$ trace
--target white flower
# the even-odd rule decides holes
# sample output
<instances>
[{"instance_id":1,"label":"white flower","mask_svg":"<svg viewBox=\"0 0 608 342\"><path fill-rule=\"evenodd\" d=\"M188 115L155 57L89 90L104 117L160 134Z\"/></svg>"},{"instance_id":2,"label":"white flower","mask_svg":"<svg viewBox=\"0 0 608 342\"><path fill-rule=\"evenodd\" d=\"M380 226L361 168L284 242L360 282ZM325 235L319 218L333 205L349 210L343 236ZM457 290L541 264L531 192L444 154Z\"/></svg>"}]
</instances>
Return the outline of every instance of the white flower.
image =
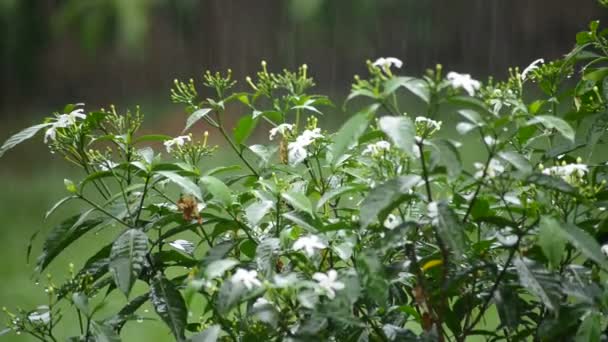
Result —
<instances>
[{"instance_id":1,"label":"white flower","mask_svg":"<svg viewBox=\"0 0 608 342\"><path fill-rule=\"evenodd\" d=\"M344 289L345 287L344 283L337 281L337 272L331 268L326 274L322 273L315 273L312 278L317 281L319 286L316 290L316 292L322 294L326 294L328 298L333 299L335 298L335 291Z\"/></svg>"},{"instance_id":2,"label":"white flower","mask_svg":"<svg viewBox=\"0 0 608 342\"><path fill-rule=\"evenodd\" d=\"M485 136L484 139L485 144L489 146L493 146L496 142L496 139L494 137L490 136Z\"/></svg>"},{"instance_id":3,"label":"white flower","mask_svg":"<svg viewBox=\"0 0 608 342\"><path fill-rule=\"evenodd\" d=\"M174 145L177 146L182 146L184 145L186 141L191 141L191 137L188 135L184 135L186 136L179 136L169 140L164 141L164 146L165 146L168 153L172 151Z\"/></svg>"},{"instance_id":4,"label":"white flower","mask_svg":"<svg viewBox=\"0 0 608 342\"><path fill-rule=\"evenodd\" d=\"M300 163L309 156L308 155L307 147L315 141L316 139L323 138L323 136L320 132L320 128L316 128L312 130L305 130L301 135L297 137L295 141L288 144L288 159L290 163L294 166Z\"/></svg>"},{"instance_id":5,"label":"white flower","mask_svg":"<svg viewBox=\"0 0 608 342\"><path fill-rule=\"evenodd\" d=\"M501 174L505 171L505 167L500 161L495 159L491 159L489 163L485 172L488 178L493 178ZM478 170L474 176L476 178L481 178L483 174L485 166L484 164L476 162L473 166Z\"/></svg>"},{"instance_id":6,"label":"white flower","mask_svg":"<svg viewBox=\"0 0 608 342\"><path fill-rule=\"evenodd\" d=\"M189 241L181 239L179 239L169 243L170 246L180 251L184 252L188 254L192 254L194 251L195 247L193 243Z\"/></svg>"},{"instance_id":7,"label":"white flower","mask_svg":"<svg viewBox=\"0 0 608 342\"><path fill-rule=\"evenodd\" d=\"M112 169L113 169L119 165L119 164L114 162L110 160L107 160L102 163L99 164L99 166L100 170L105 171L109 171Z\"/></svg>"},{"instance_id":8,"label":"white flower","mask_svg":"<svg viewBox=\"0 0 608 342\"><path fill-rule=\"evenodd\" d=\"M438 206L437 202L430 202L427 206L427 214L428 216L431 220L431 224L433 225L437 225L439 221L438 216L439 218Z\"/></svg>"},{"instance_id":9,"label":"white flower","mask_svg":"<svg viewBox=\"0 0 608 342\"><path fill-rule=\"evenodd\" d=\"M415 118L415 124L417 128L421 129L429 134L433 133L441 129L442 123L441 121L436 121L432 119L423 116L419 116Z\"/></svg>"},{"instance_id":10,"label":"white flower","mask_svg":"<svg viewBox=\"0 0 608 342\"><path fill-rule=\"evenodd\" d=\"M231 279L232 283L237 284L243 284L249 291L255 286L261 286L262 284L257 277L257 271L253 270L249 270L238 268L235 273Z\"/></svg>"},{"instance_id":11,"label":"white flower","mask_svg":"<svg viewBox=\"0 0 608 342\"><path fill-rule=\"evenodd\" d=\"M372 65L378 67L389 69L392 67L390 66L394 66L397 68L401 68L403 64L403 63L400 59L392 57L381 57L376 60Z\"/></svg>"},{"instance_id":12,"label":"white flower","mask_svg":"<svg viewBox=\"0 0 608 342\"><path fill-rule=\"evenodd\" d=\"M303 249L305 253L308 257L312 257L315 253L315 249L323 249L327 248L327 244L321 240L318 236L314 235L305 236L298 239L293 245L293 249L297 251Z\"/></svg>"},{"instance_id":13,"label":"white flower","mask_svg":"<svg viewBox=\"0 0 608 342\"><path fill-rule=\"evenodd\" d=\"M608 244L604 244L606 245L602 245L601 250L604 255L608 256Z\"/></svg>"},{"instance_id":14,"label":"white flower","mask_svg":"<svg viewBox=\"0 0 608 342\"><path fill-rule=\"evenodd\" d=\"M65 128L76 124L78 118L82 119L86 119L86 114L84 114L84 110L81 108L74 110L68 114L62 114L56 117L55 121L53 121L50 127L46 130L44 138L44 144L48 143L49 139L54 141L56 138L56 128Z\"/></svg>"},{"instance_id":15,"label":"white flower","mask_svg":"<svg viewBox=\"0 0 608 342\"><path fill-rule=\"evenodd\" d=\"M543 169L542 173L549 175L553 175L558 176L571 184L574 178L583 178L588 171L588 166L584 164L578 163L574 164L569 164L554 166L547 168Z\"/></svg>"},{"instance_id":16,"label":"white flower","mask_svg":"<svg viewBox=\"0 0 608 342\"><path fill-rule=\"evenodd\" d=\"M372 144L368 144L362 153L362 154L366 155L367 154L374 156L376 156L380 154L384 151L388 151L392 145L388 142L383 140Z\"/></svg>"},{"instance_id":17,"label":"white flower","mask_svg":"<svg viewBox=\"0 0 608 342\"><path fill-rule=\"evenodd\" d=\"M272 303L263 297L259 297L253 305L253 308L256 309L263 307L264 307L267 305L272 305Z\"/></svg>"},{"instance_id":18,"label":"white flower","mask_svg":"<svg viewBox=\"0 0 608 342\"><path fill-rule=\"evenodd\" d=\"M447 74L447 78L450 82L453 88L463 88L470 96L474 96L476 90L480 88L480 82L471 78L470 74L461 74L454 72L450 72Z\"/></svg>"},{"instance_id":19,"label":"white flower","mask_svg":"<svg viewBox=\"0 0 608 342\"><path fill-rule=\"evenodd\" d=\"M538 65L542 63L544 63L544 59L541 58L534 61L522 71L521 76L522 81L525 81L528 74L534 70L538 69L539 67Z\"/></svg>"},{"instance_id":20,"label":"white flower","mask_svg":"<svg viewBox=\"0 0 608 342\"><path fill-rule=\"evenodd\" d=\"M51 311L39 312L34 311L28 315L28 320L33 323L36 324L45 324L49 323L51 319L50 312Z\"/></svg>"},{"instance_id":21,"label":"white flower","mask_svg":"<svg viewBox=\"0 0 608 342\"><path fill-rule=\"evenodd\" d=\"M401 219L398 217L392 214L389 214L383 223L384 227L390 230L394 229L395 228L401 224Z\"/></svg>"},{"instance_id":22,"label":"white flower","mask_svg":"<svg viewBox=\"0 0 608 342\"><path fill-rule=\"evenodd\" d=\"M294 127L294 125L292 124L284 123L272 128L269 132L269 140L273 140L277 134L280 134L284 136L288 131L292 131Z\"/></svg>"}]
</instances>

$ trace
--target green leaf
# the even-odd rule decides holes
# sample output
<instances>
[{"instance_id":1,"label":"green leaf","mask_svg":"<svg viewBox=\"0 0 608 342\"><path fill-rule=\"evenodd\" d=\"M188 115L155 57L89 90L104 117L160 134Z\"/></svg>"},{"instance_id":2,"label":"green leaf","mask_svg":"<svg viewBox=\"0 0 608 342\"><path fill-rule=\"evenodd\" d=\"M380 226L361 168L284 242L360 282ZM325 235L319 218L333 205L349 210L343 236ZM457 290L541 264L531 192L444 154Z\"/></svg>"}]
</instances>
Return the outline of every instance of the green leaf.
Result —
<instances>
[{"instance_id":1,"label":"green leaf","mask_svg":"<svg viewBox=\"0 0 608 342\"><path fill-rule=\"evenodd\" d=\"M310 200L304 193L300 192L289 191L287 192L281 193L281 197L288 203L298 210L308 213L311 217L315 217L312 204Z\"/></svg>"},{"instance_id":2,"label":"green leaf","mask_svg":"<svg viewBox=\"0 0 608 342\"><path fill-rule=\"evenodd\" d=\"M458 258L462 258L465 250L465 238L463 226L460 223L458 218L449 206L447 202L443 201L438 203L437 204L437 230L443 241L453 254L454 257Z\"/></svg>"},{"instance_id":3,"label":"green leaf","mask_svg":"<svg viewBox=\"0 0 608 342\"><path fill-rule=\"evenodd\" d=\"M186 127L184 128L183 132L185 132L189 129L197 122L206 116L210 113L212 109L210 108L203 108L196 111L189 116L186 123Z\"/></svg>"},{"instance_id":4,"label":"green leaf","mask_svg":"<svg viewBox=\"0 0 608 342\"><path fill-rule=\"evenodd\" d=\"M574 130L567 122L562 119L555 116L547 115L538 115L540 116L535 116L525 124L528 125L541 124L545 127L549 129L553 129L557 130L560 134L570 141L574 142L575 134Z\"/></svg>"},{"instance_id":5,"label":"green leaf","mask_svg":"<svg viewBox=\"0 0 608 342\"><path fill-rule=\"evenodd\" d=\"M181 176L176 173L168 171L158 171L156 173L168 179L182 188L182 190L186 193L194 195L199 201L203 200L200 188L193 182L189 179L185 177Z\"/></svg>"},{"instance_id":6,"label":"green leaf","mask_svg":"<svg viewBox=\"0 0 608 342\"><path fill-rule=\"evenodd\" d=\"M200 178L201 183L205 185L206 189L212 194L214 198L221 202L225 205L228 206L232 204L232 193L229 187L216 177L210 176L204 176Z\"/></svg>"},{"instance_id":7,"label":"green leaf","mask_svg":"<svg viewBox=\"0 0 608 342\"><path fill-rule=\"evenodd\" d=\"M379 119L379 127L391 140L395 145L409 156L413 156L413 150L415 148L415 141L416 131L414 123L407 116L385 116Z\"/></svg>"},{"instance_id":8,"label":"green leaf","mask_svg":"<svg viewBox=\"0 0 608 342\"><path fill-rule=\"evenodd\" d=\"M151 285L150 298L156 312L170 329L176 340L180 342L186 341L185 334L185 329L187 322L187 309L183 298L181 294L171 282L159 273L154 279L153 283Z\"/></svg>"},{"instance_id":9,"label":"green leaf","mask_svg":"<svg viewBox=\"0 0 608 342\"><path fill-rule=\"evenodd\" d=\"M256 247L255 260L258 268L262 273L267 278L271 276L275 269L276 262L275 261L277 255L280 250L280 240L277 238L266 238Z\"/></svg>"},{"instance_id":10,"label":"green leaf","mask_svg":"<svg viewBox=\"0 0 608 342\"><path fill-rule=\"evenodd\" d=\"M42 253L37 260L37 271L41 272L48 266L50 262L68 247L72 243L83 235L103 222L103 219L92 219L84 221L77 225L74 224L79 221L81 215L79 214L69 218L57 226L52 229L43 245Z\"/></svg>"},{"instance_id":11,"label":"green leaf","mask_svg":"<svg viewBox=\"0 0 608 342\"><path fill-rule=\"evenodd\" d=\"M332 189L324 193L324 194L319 200L316 205L316 209L319 210L325 205L325 203L337 197L344 195L348 193L357 192L361 192L366 188L362 185L347 185L338 188Z\"/></svg>"},{"instance_id":12,"label":"green leaf","mask_svg":"<svg viewBox=\"0 0 608 342\"><path fill-rule=\"evenodd\" d=\"M22 142L32 137L41 130L52 125L52 123L44 123L46 124L41 124L29 127L12 136L7 140L4 143L0 148L0 157L2 157L5 152L11 149Z\"/></svg>"},{"instance_id":13,"label":"green leaf","mask_svg":"<svg viewBox=\"0 0 608 342\"><path fill-rule=\"evenodd\" d=\"M243 117L238 121L236 126L234 129L234 139L238 145L244 144L247 139L251 134L255 128L257 124L258 120L253 118L251 115L248 115Z\"/></svg>"},{"instance_id":14,"label":"green leaf","mask_svg":"<svg viewBox=\"0 0 608 342\"><path fill-rule=\"evenodd\" d=\"M550 297L547 291L539 281L536 277L534 273L529 269L524 260L518 257L517 257L512 261L518 273L521 285L529 290L539 298L545 306L551 310L557 309L558 307L554 299Z\"/></svg>"},{"instance_id":15,"label":"green leaf","mask_svg":"<svg viewBox=\"0 0 608 342\"><path fill-rule=\"evenodd\" d=\"M239 261L234 259L221 259L210 262L205 268L204 275L205 279L212 279L224 276L225 271L226 272L234 267L239 264Z\"/></svg>"},{"instance_id":16,"label":"green leaf","mask_svg":"<svg viewBox=\"0 0 608 342\"><path fill-rule=\"evenodd\" d=\"M562 235L560 231L561 229L557 220L549 217L542 217L540 223L539 228L538 243L553 268L555 269L559 267L563 254L565 251L566 240Z\"/></svg>"},{"instance_id":17,"label":"green leaf","mask_svg":"<svg viewBox=\"0 0 608 342\"><path fill-rule=\"evenodd\" d=\"M404 87L426 103L429 103L430 98L430 94L428 84L424 80L416 78L410 77L393 77L385 82L384 87L384 94L389 95L393 92L400 87Z\"/></svg>"},{"instance_id":18,"label":"green leaf","mask_svg":"<svg viewBox=\"0 0 608 342\"><path fill-rule=\"evenodd\" d=\"M533 173L525 180L529 183L533 183L539 186L569 194L573 195L577 195L578 193L577 189L562 179L557 177L552 176L540 173Z\"/></svg>"},{"instance_id":19,"label":"green leaf","mask_svg":"<svg viewBox=\"0 0 608 342\"><path fill-rule=\"evenodd\" d=\"M311 220L310 216L304 214L299 212L292 211L292 212L283 213L281 216L296 224L298 226L312 233L318 232L318 230L315 226L315 223Z\"/></svg>"},{"instance_id":20,"label":"green leaf","mask_svg":"<svg viewBox=\"0 0 608 342\"><path fill-rule=\"evenodd\" d=\"M81 311L86 317L90 317L91 314L89 306L89 302L88 297L85 293L81 292L75 292L72 296L72 300L77 309Z\"/></svg>"},{"instance_id":21,"label":"green leaf","mask_svg":"<svg viewBox=\"0 0 608 342\"><path fill-rule=\"evenodd\" d=\"M514 151L503 151L498 154L500 158L506 161L512 165L518 170L522 172L522 173L526 175L532 173L532 167L529 161L525 157L518 153Z\"/></svg>"},{"instance_id":22,"label":"green leaf","mask_svg":"<svg viewBox=\"0 0 608 342\"><path fill-rule=\"evenodd\" d=\"M124 325L143 304L147 302L150 296L149 292L136 297L128 303L115 315L105 321L104 323L112 327L114 331L120 332Z\"/></svg>"},{"instance_id":23,"label":"green leaf","mask_svg":"<svg viewBox=\"0 0 608 342\"><path fill-rule=\"evenodd\" d=\"M251 226L256 226L270 211L275 205L273 201L267 200L260 200L262 201L257 201L248 206L245 210L245 216L247 220Z\"/></svg>"},{"instance_id":24,"label":"green leaf","mask_svg":"<svg viewBox=\"0 0 608 342\"><path fill-rule=\"evenodd\" d=\"M191 338L191 342L216 342L218 339L219 335L222 331L219 325L212 325L203 331L195 335Z\"/></svg>"},{"instance_id":25,"label":"green leaf","mask_svg":"<svg viewBox=\"0 0 608 342\"><path fill-rule=\"evenodd\" d=\"M131 289L143 267L147 251L148 243L148 237L143 231L136 229L129 229L119 236L113 244L110 255L109 268L113 276L116 286L128 297Z\"/></svg>"},{"instance_id":26,"label":"green leaf","mask_svg":"<svg viewBox=\"0 0 608 342\"><path fill-rule=\"evenodd\" d=\"M389 286L382 263L376 254L370 250L368 250L360 254L357 259L357 272L365 289L365 293L368 297L373 299L378 305L383 306L387 305L388 294Z\"/></svg>"},{"instance_id":27,"label":"green leaf","mask_svg":"<svg viewBox=\"0 0 608 342\"><path fill-rule=\"evenodd\" d=\"M73 199L75 199L79 197L77 196L68 196L63 198L54 204L45 214L44 219L46 220L51 215L60 207L64 204Z\"/></svg>"},{"instance_id":28,"label":"green leaf","mask_svg":"<svg viewBox=\"0 0 608 342\"><path fill-rule=\"evenodd\" d=\"M173 137L167 135L159 134L152 134L150 135L146 135L140 136L133 140L133 144L135 144L143 142L163 142L167 140L171 140Z\"/></svg>"},{"instance_id":29,"label":"green leaf","mask_svg":"<svg viewBox=\"0 0 608 342\"><path fill-rule=\"evenodd\" d=\"M334 141L330 148L331 154L331 161L332 165L336 165L337 161L340 160L343 155L351 146L356 144L359 138L366 130L369 124L371 117L372 108L358 113L351 117L338 131L335 136Z\"/></svg>"},{"instance_id":30,"label":"green leaf","mask_svg":"<svg viewBox=\"0 0 608 342\"><path fill-rule=\"evenodd\" d=\"M383 218L389 214L391 210L400 204L408 198L412 196L410 190L417 186L422 179L416 175L408 175L395 178L377 186L371 190L361 204L360 215L360 220L361 228L365 228L378 219L383 220Z\"/></svg>"},{"instance_id":31,"label":"green leaf","mask_svg":"<svg viewBox=\"0 0 608 342\"><path fill-rule=\"evenodd\" d=\"M434 169L439 166L444 167L449 178L453 180L459 176L462 170L462 164L459 153L455 146L449 141L445 139L434 139L428 142L431 147L430 169Z\"/></svg>"},{"instance_id":32,"label":"green leaf","mask_svg":"<svg viewBox=\"0 0 608 342\"><path fill-rule=\"evenodd\" d=\"M549 217L543 217L544 224L553 226L554 227L559 227L559 229L554 229L555 233L560 234L563 238L567 240L584 255L598 264L604 269L608 269L608 260L601 250L601 248L597 241L589 234L585 231L570 223L560 222L553 218Z\"/></svg>"},{"instance_id":33,"label":"green leaf","mask_svg":"<svg viewBox=\"0 0 608 342\"><path fill-rule=\"evenodd\" d=\"M235 306L241 302L248 291L244 284L241 282L233 282L231 278L225 280L220 288L216 303L219 314L225 315L229 313Z\"/></svg>"},{"instance_id":34,"label":"green leaf","mask_svg":"<svg viewBox=\"0 0 608 342\"><path fill-rule=\"evenodd\" d=\"M91 323L91 330L94 337L94 341L99 342L120 342L121 338L117 332L113 330L111 326L91 320L90 325Z\"/></svg>"},{"instance_id":35,"label":"green leaf","mask_svg":"<svg viewBox=\"0 0 608 342\"><path fill-rule=\"evenodd\" d=\"M577 331L575 339L576 342L599 342L601 339L602 330L601 315L596 312L589 312L584 318L582 322Z\"/></svg>"}]
</instances>

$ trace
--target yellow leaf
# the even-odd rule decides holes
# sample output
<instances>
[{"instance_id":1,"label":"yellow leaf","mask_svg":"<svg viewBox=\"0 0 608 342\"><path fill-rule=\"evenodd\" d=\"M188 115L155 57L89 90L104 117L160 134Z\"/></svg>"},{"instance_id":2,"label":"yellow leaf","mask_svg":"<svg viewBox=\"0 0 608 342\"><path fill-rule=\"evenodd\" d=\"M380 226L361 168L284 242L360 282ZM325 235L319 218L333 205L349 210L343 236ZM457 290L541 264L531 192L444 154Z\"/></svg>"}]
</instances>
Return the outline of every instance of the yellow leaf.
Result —
<instances>
[{"instance_id":1,"label":"yellow leaf","mask_svg":"<svg viewBox=\"0 0 608 342\"><path fill-rule=\"evenodd\" d=\"M434 259L425 263L421 268L423 272L426 272L427 270L437 266L443 264L443 261L440 259Z\"/></svg>"}]
</instances>

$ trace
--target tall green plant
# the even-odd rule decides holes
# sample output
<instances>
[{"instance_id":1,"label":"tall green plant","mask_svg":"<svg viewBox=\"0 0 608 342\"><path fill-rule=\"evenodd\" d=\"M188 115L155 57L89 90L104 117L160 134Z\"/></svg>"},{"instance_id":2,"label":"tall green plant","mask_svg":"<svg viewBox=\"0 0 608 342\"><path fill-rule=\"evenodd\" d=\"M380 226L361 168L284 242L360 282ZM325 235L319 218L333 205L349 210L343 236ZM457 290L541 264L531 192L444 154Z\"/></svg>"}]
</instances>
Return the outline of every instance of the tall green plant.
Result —
<instances>
[{"instance_id":1,"label":"tall green plant","mask_svg":"<svg viewBox=\"0 0 608 342\"><path fill-rule=\"evenodd\" d=\"M608 262L600 243L606 235L607 166L600 153L608 123L606 115L608 96L608 30L598 31L599 22L592 22L589 31L578 33L575 50L556 61L537 60L522 71L511 69L507 80L481 83L464 74L446 73L438 66L420 78L397 75L403 63L394 57L367 63L368 77L356 77L345 107L352 114L335 134L319 128L317 118L330 103L327 97L308 93L314 84L305 64L296 71L270 72L265 62L254 78L246 78L249 92L235 92L231 73L205 73L201 83L176 81L171 100L185 105L188 116L183 136L139 135L143 117L139 110L119 114L115 108L86 113L80 105L70 105L52 117L11 137L0 149L0 155L41 131L52 152L81 168L86 176L77 182L65 180L67 195L47 212L47 217L68 201L79 201L82 210L49 231L36 265L40 273L74 242L102 229L114 232L115 239L88 257L64 284L47 283L48 303L33 310L10 312L6 333L27 333L40 340L54 340L58 322L69 326L76 340L117 341L125 324L139 318L138 309L149 301L176 341L338 340L343 341L464 341L475 335L490 340L566 340L599 341L606 324L607 292L604 280ZM216 150L207 143L208 133L185 134L201 121L212 127L243 162L239 165L209 169L204 160ZM123 292L126 304L116 313L102 309L106 299L97 293ZM427 109L419 115L404 114L401 97L414 95ZM248 145L248 137L262 126L269 128L269 143ZM457 136L448 139L438 113L456 118ZM245 112L232 129L226 126L226 110ZM74 310L79 318L77 325L59 320L67 310ZM477 154L473 165L462 164L461 151ZM156 151L145 144L162 141L166 151ZM200 319L193 319L188 312L200 313Z\"/></svg>"}]
</instances>

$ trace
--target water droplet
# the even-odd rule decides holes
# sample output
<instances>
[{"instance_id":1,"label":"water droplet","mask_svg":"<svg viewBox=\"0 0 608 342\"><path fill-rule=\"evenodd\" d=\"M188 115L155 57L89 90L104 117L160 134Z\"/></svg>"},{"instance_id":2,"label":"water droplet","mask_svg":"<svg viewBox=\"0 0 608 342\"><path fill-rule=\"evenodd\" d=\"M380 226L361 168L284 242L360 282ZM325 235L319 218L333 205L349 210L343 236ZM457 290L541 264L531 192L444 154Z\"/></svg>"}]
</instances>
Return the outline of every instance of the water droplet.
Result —
<instances>
[{"instance_id":1,"label":"water droplet","mask_svg":"<svg viewBox=\"0 0 608 342\"><path fill-rule=\"evenodd\" d=\"M143 318L142 317L138 317L136 321L138 323L142 323L143 322Z\"/></svg>"},{"instance_id":2,"label":"water droplet","mask_svg":"<svg viewBox=\"0 0 608 342\"><path fill-rule=\"evenodd\" d=\"M149 311L150 310L146 309L145 308L144 313L148 313Z\"/></svg>"}]
</instances>

